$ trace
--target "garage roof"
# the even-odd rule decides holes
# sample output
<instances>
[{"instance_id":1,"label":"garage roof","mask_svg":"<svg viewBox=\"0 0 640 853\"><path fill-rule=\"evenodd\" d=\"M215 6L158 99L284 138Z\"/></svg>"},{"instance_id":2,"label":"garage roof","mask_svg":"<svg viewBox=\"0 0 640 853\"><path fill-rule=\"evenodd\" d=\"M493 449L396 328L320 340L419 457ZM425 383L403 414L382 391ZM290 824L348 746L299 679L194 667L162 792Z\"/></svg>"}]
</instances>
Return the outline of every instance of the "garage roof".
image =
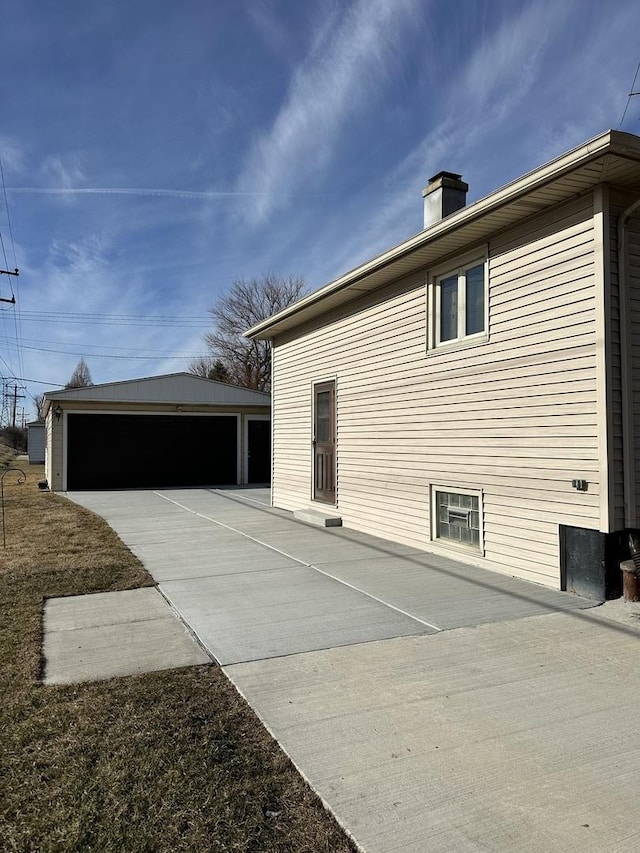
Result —
<instances>
[{"instance_id":1,"label":"garage roof","mask_svg":"<svg viewBox=\"0 0 640 853\"><path fill-rule=\"evenodd\" d=\"M640 137L619 131L609 130L556 159L451 215L386 252L363 264L290 306L250 328L244 335L249 338L269 339L387 284L396 279L432 265L452 253L462 251L489 238L493 234L542 211L546 208L576 197L602 182L640 193Z\"/></svg>"},{"instance_id":2,"label":"garage roof","mask_svg":"<svg viewBox=\"0 0 640 853\"><path fill-rule=\"evenodd\" d=\"M45 415L52 402L64 401L137 402L152 403L254 406L267 406L271 403L269 394L203 378L184 372L126 381L102 384L50 392L46 393Z\"/></svg>"}]
</instances>

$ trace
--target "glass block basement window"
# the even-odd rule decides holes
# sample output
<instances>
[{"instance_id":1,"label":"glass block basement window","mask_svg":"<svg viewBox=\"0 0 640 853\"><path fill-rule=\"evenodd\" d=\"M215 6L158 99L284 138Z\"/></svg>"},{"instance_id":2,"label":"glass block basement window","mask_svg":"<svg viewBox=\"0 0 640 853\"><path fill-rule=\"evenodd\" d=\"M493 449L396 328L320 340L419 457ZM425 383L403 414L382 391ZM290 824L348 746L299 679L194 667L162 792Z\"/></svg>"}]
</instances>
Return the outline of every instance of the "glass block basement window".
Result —
<instances>
[{"instance_id":1,"label":"glass block basement window","mask_svg":"<svg viewBox=\"0 0 640 853\"><path fill-rule=\"evenodd\" d=\"M480 517L479 496L438 490L435 494L436 538L480 549Z\"/></svg>"}]
</instances>

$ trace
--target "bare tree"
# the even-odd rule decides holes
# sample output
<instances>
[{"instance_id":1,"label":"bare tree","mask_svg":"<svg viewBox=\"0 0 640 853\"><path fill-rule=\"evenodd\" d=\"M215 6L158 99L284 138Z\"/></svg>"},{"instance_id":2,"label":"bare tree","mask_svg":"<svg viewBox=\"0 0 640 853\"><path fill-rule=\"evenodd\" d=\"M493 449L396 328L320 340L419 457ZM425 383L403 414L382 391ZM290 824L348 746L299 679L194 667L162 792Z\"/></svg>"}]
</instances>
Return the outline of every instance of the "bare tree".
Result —
<instances>
[{"instance_id":1,"label":"bare tree","mask_svg":"<svg viewBox=\"0 0 640 853\"><path fill-rule=\"evenodd\" d=\"M44 405L46 401L44 393L33 395L33 400L36 407L37 419L42 421L44 418L43 411L44 413Z\"/></svg>"},{"instance_id":2,"label":"bare tree","mask_svg":"<svg viewBox=\"0 0 640 853\"><path fill-rule=\"evenodd\" d=\"M214 323L214 329L204 335L213 361L219 360L227 371L230 383L262 391L270 391L271 373L271 344L267 341L245 339L242 334L250 327L297 301L304 292L304 280L296 277L281 278L275 275L268 275L261 278L236 279L228 292L222 295L210 310Z\"/></svg>"},{"instance_id":3,"label":"bare tree","mask_svg":"<svg viewBox=\"0 0 640 853\"><path fill-rule=\"evenodd\" d=\"M65 389L87 387L93 385L91 375L88 366L83 358L81 358L72 374L70 379L65 386Z\"/></svg>"},{"instance_id":4,"label":"bare tree","mask_svg":"<svg viewBox=\"0 0 640 853\"><path fill-rule=\"evenodd\" d=\"M215 359L210 356L200 356L192 361L189 366L189 372L200 377L225 383L231 383L231 378L227 369L220 359Z\"/></svg>"}]
</instances>

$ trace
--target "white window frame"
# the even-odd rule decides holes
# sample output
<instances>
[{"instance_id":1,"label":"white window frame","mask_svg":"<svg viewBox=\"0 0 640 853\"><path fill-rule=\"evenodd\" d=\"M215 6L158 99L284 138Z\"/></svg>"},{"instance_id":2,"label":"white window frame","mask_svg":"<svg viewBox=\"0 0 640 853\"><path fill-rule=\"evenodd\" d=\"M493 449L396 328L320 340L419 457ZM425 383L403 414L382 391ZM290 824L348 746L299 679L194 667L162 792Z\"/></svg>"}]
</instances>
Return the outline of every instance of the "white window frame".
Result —
<instances>
[{"instance_id":1,"label":"white window frame","mask_svg":"<svg viewBox=\"0 0 640 853\"><path fill-rule=\"evenodd\" d=\"M431 541L435 544L471 555L485 556L484 535L484 522L483 491L440 484L430 484L430 528ZM478 498L479 526L479 542L477 546L452 540L438 535L438 516L436 496L439 491Z\"/></svg>"},{"instance_id":2,"label":"white window frame","mask_svg":"<svg viewBox=\"0 0 640 853\"><path fill-rule=\"evenodd\" d=\"M427 306L428 310L428 350L443 350L488 341L489 305L489 283L488 252L484 251L463 256L458 262L435 269L429 277ZM484 288L484 328L480 332L466 335L466 271L476 266L483 266ZM458 314L457 337L443 341L440 340L441 326L441 291L440 284L443 280L457 276Z\"/></svg>"}]
</instances>

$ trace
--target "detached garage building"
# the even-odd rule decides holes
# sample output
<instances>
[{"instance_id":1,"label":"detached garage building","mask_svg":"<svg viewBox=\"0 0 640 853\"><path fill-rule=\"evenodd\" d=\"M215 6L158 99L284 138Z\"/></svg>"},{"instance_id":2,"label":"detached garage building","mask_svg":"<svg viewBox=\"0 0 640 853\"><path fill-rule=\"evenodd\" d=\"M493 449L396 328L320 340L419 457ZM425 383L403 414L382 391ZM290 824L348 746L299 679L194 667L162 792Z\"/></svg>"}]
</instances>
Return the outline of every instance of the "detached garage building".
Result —
<instances>
[{"instance_id":1,"label":"detached garage building","mask_svg":"<svg viewBox=\"0 0 640 853\"><path fill-rule=\"evenodd\" d=\"M46 395L45 411L46 429L46 476L52 491L59 491L266 483L270 481L270 398L268 394L205 379L186 373L181 373L51 392Z\"/></svg>"}]
</instances>

